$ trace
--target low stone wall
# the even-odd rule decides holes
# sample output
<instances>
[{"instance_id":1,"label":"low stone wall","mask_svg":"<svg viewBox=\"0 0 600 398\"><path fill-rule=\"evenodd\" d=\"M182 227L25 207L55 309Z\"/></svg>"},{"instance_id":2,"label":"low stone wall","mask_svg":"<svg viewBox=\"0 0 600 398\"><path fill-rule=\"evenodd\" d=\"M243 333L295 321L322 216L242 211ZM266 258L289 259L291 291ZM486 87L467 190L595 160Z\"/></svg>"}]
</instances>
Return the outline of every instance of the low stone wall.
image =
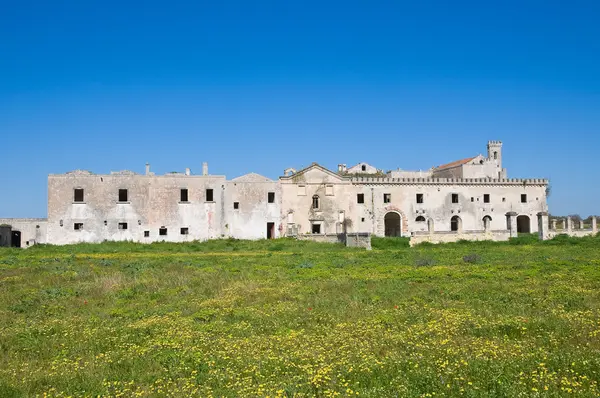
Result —
<instances>
[{"instance_id":1,"label":"low stone wall","mask_svg":"<svg viewBox=\"0 0 600 398\"><path fill-rule=\"evenodd\" d=\"M323 243L344 243L348 247L362 247L371 250L371 233L348 233L346 234L301 234L296 236L297 239L302 240L308 240Z\"/></svg>"},{"instance_id":2,"label":"low stone wall","mask_svg":"<svg viewBox=\"0 0 600 398\"><path fill-rule=\"evenodd\" d=\"M579 237L592 236L598 234L596 233L598 232L591 229L582 229L566 230L562 230L558 229L556 230L550 230L548 235L550 239L551 239L558 235L567 235L573 237Z\"/></svg>"},{"instance_id":3,"label":"low stone wall","mask_svg":"<svg viewBox=\"0 0 600 398\"><path fill-rule=\"evenodd\" d=\"M474 241L507 241L510 237L510 230L505 230L485 231L471 231L449 232L436 232L432 233L426 232L414 232L410 240L410 245L411 247L421 243L427 242L435 244L440 243L445 243L456 242L461 240Z\"/></svg>"}]
</instances>

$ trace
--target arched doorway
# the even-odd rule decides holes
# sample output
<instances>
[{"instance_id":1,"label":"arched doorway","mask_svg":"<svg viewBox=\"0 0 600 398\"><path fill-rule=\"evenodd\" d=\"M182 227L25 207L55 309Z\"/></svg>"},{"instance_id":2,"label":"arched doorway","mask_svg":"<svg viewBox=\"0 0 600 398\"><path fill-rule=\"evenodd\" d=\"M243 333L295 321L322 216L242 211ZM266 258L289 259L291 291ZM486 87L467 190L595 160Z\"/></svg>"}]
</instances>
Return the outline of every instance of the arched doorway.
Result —
<instances>
[{"instance_id":1,"label":"arched doorway","mask_svg":"<svg viewBox=\"0 0 600 398\"><path fill-rule=\"evenodd\" d=\"M384 217L385 237L396 237L401 236L401 218L399 214L395 212L388 212Z\"/></svg>"},{"instance_id":2,"label":"arched doorway","mask_svg":"<svg viewBox=\"0 0 600 398\"><path fill-rule=\"evenodd\" d=\"M451 219L451 231L457 232L462 230L462 221L459 216L453 216Z\"/></svg>"},{"instance_id":3,"label":"arched doorway","mask_svg":"<svg viewBox=\"0 0 600 398\"><path fill-rule=\"evenodd\" d=\"M522 215L517 217L517 232L520 233L529 233L531 232L531 228L530 223L531 225L530 219L527 215Z\"/></svg>"},{"instance_id":4,"label":"arched doorway","mask_svg":"<svg viewBox=\"0 0 600 398\"><path fill-rule=\"evenodd\" d=\"M483 217L484 230L487 231L489 231L491 228L491 223L492 219L489 215L485 215L487 216Z\"/></svg>"}]
</instances>

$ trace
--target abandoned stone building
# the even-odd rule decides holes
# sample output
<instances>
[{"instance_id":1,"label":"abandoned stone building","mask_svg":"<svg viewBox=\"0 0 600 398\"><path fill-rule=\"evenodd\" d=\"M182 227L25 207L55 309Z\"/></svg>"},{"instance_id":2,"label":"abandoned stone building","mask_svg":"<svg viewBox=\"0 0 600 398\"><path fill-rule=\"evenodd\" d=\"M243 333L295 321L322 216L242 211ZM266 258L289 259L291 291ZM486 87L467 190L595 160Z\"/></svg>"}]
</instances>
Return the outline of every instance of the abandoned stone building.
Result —
<instances>
[{"instance_id":1,"label":"abandoned stone building","mask_svg":"<svg viewBox=\"0 0 600 398\"><path fill-rule=\"evenodd\" d=\"M295 236L317 238L347 233L365 233L380 236L412 236L415 241L447 241L461 239L488 239L503 240L519 232L536 232L547 227L547 179L509 179L502 163L502 142L489 141L486 155L479 155L421 171L394 170L385 172L366 162L349 167L341 163L335 172L315 163L298 171L289 167L277 181L252 173L228 180L224 175L210 175L204 162L201 175L192 174L188 168L185 172L155 175L147 164L144 174L127 171L98 174L78 170L62 174L48 175L48 219L0 219L0 244L25 247L38 243L63 244L112 240L128 240L140 242L168 241L177 242L231 237L241 239L256 239Z\"/></svg>"}]
</instances>

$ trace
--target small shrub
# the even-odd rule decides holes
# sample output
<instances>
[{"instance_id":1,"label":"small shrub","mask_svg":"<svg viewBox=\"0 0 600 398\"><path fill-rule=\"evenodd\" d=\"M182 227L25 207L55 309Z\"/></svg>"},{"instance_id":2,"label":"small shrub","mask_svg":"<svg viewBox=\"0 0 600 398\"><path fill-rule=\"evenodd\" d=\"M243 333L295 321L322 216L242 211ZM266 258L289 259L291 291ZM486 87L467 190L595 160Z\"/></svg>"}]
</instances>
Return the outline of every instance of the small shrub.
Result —
<instances>
[{"instance_id":1,"label":"small shrub","mask_svg":"<svg viewBox=\"0 0 600 398\"><path fill-rule=\"evenodd\" d=\"M314 264L308 261L304 261L296 266L296 268L303 269L309 269L314 267Z\"/></svg>"},{"instance_id":2,"label":"small shrub","mask_svg":"<svg viewBox=\"0 0 600 398\"><path fill-rule=\"evenodd\" d=\"M415 260L415 266L420 267L428 266L432 266L435 265L436 261L434 259L430 258L419 258Z\"/></svg>"},{"instance_id":3,"label":"small shrub","mask_svg":"<svg viewBox=\"0 0 600 398\"><path fill-rule=\"evenodd\" d=\"M463 256L463 261L467 263L474 264L479 263L481 260L481 256L480 256L477 254L471 254Z\"/></svg>"}]
</instances>

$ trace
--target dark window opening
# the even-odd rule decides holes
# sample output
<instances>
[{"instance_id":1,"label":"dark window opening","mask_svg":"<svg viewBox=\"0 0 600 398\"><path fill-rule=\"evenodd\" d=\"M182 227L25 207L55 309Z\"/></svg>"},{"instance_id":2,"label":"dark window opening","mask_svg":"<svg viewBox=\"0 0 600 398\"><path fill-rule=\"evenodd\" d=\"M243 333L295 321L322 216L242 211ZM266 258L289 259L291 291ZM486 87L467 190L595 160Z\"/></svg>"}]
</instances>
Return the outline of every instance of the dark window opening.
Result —
<instances>
[{"instance_id":1,"label":"dark window opening","mask_svg":"<svg viewBox=\"0 0 600 398\"><path fill-rule=\"evenodd\" d=\"M321 232L321 225L319 224L312 224L312 233L315 234L320 234Z\"/></svg>"},{"instance_id":2,"label":"dark window opening","mask_svg":"<svg viewBox=\"0 0 600 398\"><path fill-rule=\"evenodd\" d=\"M84 202L84 189L74 189L74 202Z\"/></svg>"},{"instance_id":3,"label":"dark window opening","mask_svg":"<svg viewBox=\"0 0 600 398\"><path fill-rule=\"evenodd\" d=\"M496 161L498 157L498 153L496 152L493 153L493 157Z\"/></svg>"},{"instance_id":4,"label":"dark window opening","mask_svg":"<svg viewBox=\"0 0 600 398\"><path fill-rule=\"evenodd\" d=\"M239 209L239 202L234 202L233 204L233 208L235 209Z\"/></svg>"},{"instance_id":5,"label":"dark window opening","mask_svg":"<svg viewBox=\"0 0 600 398\"><path fill-rule=\"evenodd\" d=\"M167 234L167 228L163 227L162 226L159 230L159 235L162 236L166 236Z\"/></svg>"},{"instance_id":6,"label":"dark window opening","mask_svg":"<svg viewBox=\"0 0 600 398\"><path fill-rule=\"evenodd\" d=\"M484 203L490 203L490 195L488 194L484 194Z\"/></svg>"},{"instance_id":7,"label":"dark window opening","mask_svg":"<svg viewBox=\"0 0 600 398\"><path fill-rule=\"evenodd\" d=\"M74 230L82 230L83 228L83 223L74 223Z\"/></svg>"},{"instance_id":8,"label":"dark window opening","mask_svg":"<svg viewBox=\"0 0 600 398\"><path fill-rule=\"evenodd\" d=\"M459 203L459 195L457 194L452 194L452 203Z\"/></svg>"},{"instance_id":9,"label":"dark window opening","mask_svg":"<svg viewBox=\"0 0 600 398\"><path fill-rule=\"evenodd\" d=\"M415 221L418 222L425 222L426 220L424 216L418 216Z\"/></svg>"},{"instance_id":10,"label":"dark window opening","mask_svg":"<svg viewBox=\"0 0 600 398\"><path fill-rule=\"evenodd\" d=\"M506 200L506 199L504 196L502 199L502 202L505 202Z\"/></svg>"},{"instance_id":11,"label":"dark window opening","mask_svg":"<svg viewBox=\"0 0 600 398\"><path fill-rule=\"evenodd\" d=\"M361 168L361 169L363 172L366 171L366 165L362 165Z\"/></svg>"},{"instance_id":12,"label":"dark window opening","mask_svg":"<svg viewBox=\"0 0 600 398\"><path fill-rule=\"evenodd\" d=\"M527 203L527 195L525 194L521 194L521 203Z\"/></svg>"},{"instance_id":13,"label":"dark window opening","mask_svg":"<svg viewBox=\"0 0 600 398\"><path fill-rule=\"evenodd\" d=\"M107 226L107 220L104 220L104 226Z\"/></svg>"},{"instance_id":14,"label":"dark window opening","mask_svg":"<svg viewBox=\"0 0 600 398\"><path fill-rule=\"evenodd\" d=\"M459 231L460 227L460 218L457 216L453 216L451 219L451 231L455 231L453 232Z\"/></svg>"},{"instance_id":15,"label":"dark window opening","mask_svg":"<svg viewBox=\"0 0 600 398\"><path fill-rule=\"evenodd\" d=\"M357 195L357 203L362 204L364 203L364 194L360 193L358 194Z\"/></svg>"},{"instance_id":16,"label":"dark window opening","mask_svg":"<svg viewBox=\"0 0 600 398\"><path fill-rule=\"evenodd\" d=\"M182 227L180 230L180 234L183 235L188 235L189 233L189 228L185 227Z\"/></svg>"},{"instance_id":17,"label":"dark window opening","mask_svg":"<svg viewBox=\"0 0 600 398\"><path fill-rule=\"evenodd\" d=\"M212 202L213 200L213 189L206 189L206 201L208 202Z\"/></svg>"},{"instance_id":18,"label":"dark window opening","mask_svg":"<svg viewBox=\"0 0 600 398\"><path fill-rule=\"evenodd\" d=\"M471 202L474 202L474 197L471 197Z\"/></svg>"},{"instance_id":19,"label":"dark window opening","mask_svg":"<svg viewBox=\"0 0 600 398\"><path fill-rule=\"evenodd\" d=\"M365 222L365 218L363 218L365 217L361 218L361 222Z\"/></svg>"},{"instance_id":20,"label":"dark window opening","mask_svg":"<svg viewBox=\"0 0 600 398\"><path fill-rule=\"evenodd\" d=\"M121 230L127 230L128 228L128 224L126 223L119 223L118 225L118 229Z\"/></svg>"},{"instance_id":21,"label":"dark window opening","mask_svg":"<svg viewBox=\"0 0 600 398\"><path fill-rule=\"evenodd\" d=\"M144 231L144 237L149 237L150 235L150 231Z\"/></svg>"},{"instance_id":22,"label":"dark window opening","mask_svg":"<svg viewBox=\"0 0 600 398\"><path fill-rule=\"evenodd\" d=\"M268 203L274 203L275 201L275 193L273 192L268 192Z\"/></svg>"},{"instance_id":23,"label":"dark window opening","mask_svg":"<svg viewBox=\"0 0 600 398\"><path fill-rule=\"evenodd\" d=\"M268 222L267 225L267 239L273 239L275 234L275 223L273 222Z\"/></svg>"},{"instance_id":24,"label":"dark window opening","mask_svg":"<svg viewBox=\"0 0 600 398\"><path fill-rule=\"evenodd\" d=\"M421 193L417 193L416 196L416 201L419 205L420 204L424 203L424 195Z\"/></svg>"},{"instance_id":25,"label":"dark window opening","mask_svg":"<svg viewBox=\"0 0 600 398\"><path fill-rule=\"evenodd\" d=\"M312 208L315 209L319 209L319 197L318 195L314 195L312 199Z\"/></svg>"},{"instance_id":26,"label":"dark window opening","mask_svg":"<svg viewBox=\"0 0 600 398\"><path fill-rule=\"evenodd\" d=\"M119 189L118 197L119 202L127 202L128 200L128 190L126 189Z\"/></svg>"},{"instance_id":27,"label":"dark window opening","mask_svg":"<svg viewBox=\"0 0 600 398\"><path fill-rule=\"evenodd\" d=\"M391 201L391 194L389 193L384 193L383 198L384 203L390 203Z\"/></svg>"},{"instance_id":28,"label":"dark window opening","mask_svg":"<svg viewBox=\"0 0 600 398\"><path fill-rule=\"evenodd\" d=\"M183 202L188 202L188 189L181 189L180 192L180 201Z\"/></svg>"}]
</instances>

